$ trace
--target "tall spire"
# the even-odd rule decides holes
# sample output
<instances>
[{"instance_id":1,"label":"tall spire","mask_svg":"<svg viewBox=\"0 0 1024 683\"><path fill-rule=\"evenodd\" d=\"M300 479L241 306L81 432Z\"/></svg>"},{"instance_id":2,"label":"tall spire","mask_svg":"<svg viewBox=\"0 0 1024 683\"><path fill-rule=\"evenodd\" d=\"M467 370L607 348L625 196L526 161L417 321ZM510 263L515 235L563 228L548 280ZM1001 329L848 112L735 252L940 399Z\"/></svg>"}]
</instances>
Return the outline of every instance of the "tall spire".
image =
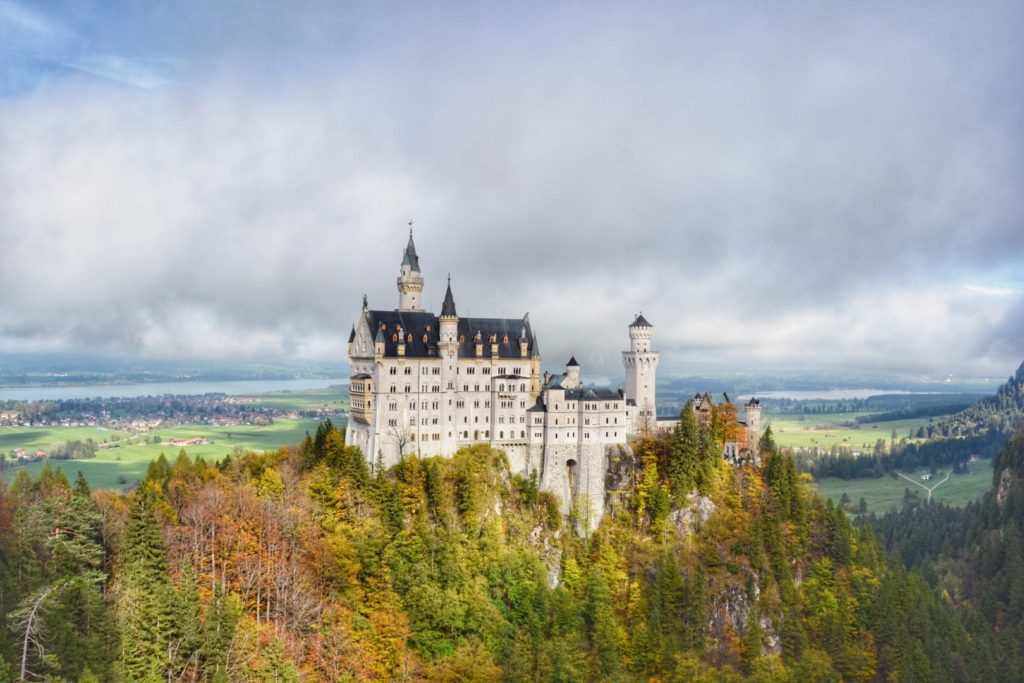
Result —
<instances>
[{"instance_id":1,"label":"tall spire","mask_svg":"<svg viewBox=\"0 0 1024 683\"><path fill-rule=\"evenodd\" d=\"M424 280L421 273L412 233L412 221L409 221L410 231L408 243L403 253L403 258L397 283L400 296L398 310L403 311L422 311L421 296L424 284Z\"/></svg>"},{"instance_id":2,"label":"tall spire","mask_svg":"<svg viewBox=\"0 0 1024 683\"><path fill-rule=\"evenodd\" d=\"M454 300L451 288L451 279L449 273L446 293L442 304L441 315L443 317L457 317L457 314Z\"/></svg>"},{"instance_id":3,"label":"tall spire","mask_svg":"<svg viewBox=\"0 0 1024 683\"><path fill-rule=\"evenodd\" d=\"M409 231L409 239L403 255L402 266L408 266L412 272L420 272L420 269L414 243L412 227L413 221L409 221L410 230Z\"/></svg>"}]
</instances>

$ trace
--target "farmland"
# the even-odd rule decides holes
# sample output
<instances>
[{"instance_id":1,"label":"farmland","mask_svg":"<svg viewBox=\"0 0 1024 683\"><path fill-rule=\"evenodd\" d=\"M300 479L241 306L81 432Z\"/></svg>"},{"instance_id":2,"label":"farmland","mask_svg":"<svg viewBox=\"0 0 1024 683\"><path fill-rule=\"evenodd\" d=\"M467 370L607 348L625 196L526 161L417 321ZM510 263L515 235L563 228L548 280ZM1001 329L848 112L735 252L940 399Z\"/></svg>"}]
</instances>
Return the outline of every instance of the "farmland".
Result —
<instances>
[{"instance_id":1,"label":"farmland","mask_svg":"<svg viewBox=\"0 0 1024 683\"><path fill-rule=\"evenodd\" d=\"M831 449L833 445L857 450L871 451L879 439L889 442L894 430L897 442L928 423L931 418L920 418L859 424L855 419L870 412L857 413L831 413L808 415L767 415L766 420L771 426L776 443L783 447Z\"/></svg>"},{"instance_id":2,"label":"farmland","mask_svg":"<svg viewBox=\"0 0 1024 683\"><path fill-rule=\"evenodd\" d=\"M278 392L235 399L279 411L285 415L264 426L249 424L222 425L188 424L137 432L107 429L101 426L66 426L0 427L0 454L21 448L31 453L50 450L57 445L70 441L92 439L98 446L95 457L77 460L45 460L72 479L80 469L94 488L126 488L132 486L143 476L150 461L162 454L172 459L183 449L190 456L200 456L208 460L219 460L238 449L258 451L271 450L301 441L307 432L314 431L320 420L316 417L303 417L303 413L324 412L338 414L344 410L347 396L334 389ZM35 476L44 463L39 461L15 466L9 460L2 475L9 480L22 468ZM181 447L169 443L175 439L205 439L208 443Z\"/></svg>"}]
</instances>

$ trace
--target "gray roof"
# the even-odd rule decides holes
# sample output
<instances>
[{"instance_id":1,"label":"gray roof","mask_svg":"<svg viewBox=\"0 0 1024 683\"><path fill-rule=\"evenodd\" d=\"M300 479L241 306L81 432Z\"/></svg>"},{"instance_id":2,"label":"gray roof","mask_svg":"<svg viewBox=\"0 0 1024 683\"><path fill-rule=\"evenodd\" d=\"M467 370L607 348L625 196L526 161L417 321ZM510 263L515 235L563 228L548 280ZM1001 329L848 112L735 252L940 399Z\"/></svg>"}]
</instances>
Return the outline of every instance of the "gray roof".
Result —
<instances>
[{"instance_id":1,"label":"gray roof","mask_svg":"<svg viewBox=\"0 0 1024 683\"><path fill-rule=\"evenodd\" d=\"M634 321L629 327L654 327L643 317L642 313L637 315L636 319Z\"/></svg>"},{"instance_id":2,"label":"gray roof","mask_svg":"<svg viewBox=\"0 0 1024 683\"><path fill-rule=\"evenodd\" d=\"M579 367L579 364L573 355L568 362L566 366L567 367Z\"/></svg>"},{"instance_id":3,"label":"gray roof","mask_svg":"<svg viewBox=\"0 0 1024 683\"><path fill-rule=\"evenodd\" d=\"M403 255L402 266L408 265L413 272L420 272L420 269L413 239L412 230L410 229L409 241Z\"/></svg>"},{"instance_id":4,"label":"gray roof","mask_svg":"<svg viewBox=\"0 0 1024 683\"><path fill-rule=\"evenodd\" d=\"M569 400L580 400L587 401L592 400L617 401L623 398L619 392L606 387L580 387L566 390L565 398Z\"/></svg>"},{"instance_id":5,"label":"gray roof","mask_svg":"<svg viewBox=\"0 0 1024 683\"><path fill-rule=\"evenodd\" d=\"M457 317L457 314L454 300L450 284L450 277L449 280L445 296L443 301L440 315L447 317Z\"/></svg>"},{"instance_id":6,"label":"gray roof","mask_svg":"<svg viewBox=\"0 0 1024 683\"><path fill-rule=\"evenodd\" d=\"M357 380L373 379L371 375L366 373L361 373L351 377L350 379Z\"/></svg>"},{"instance_id":7,"label":"gray roof","mask_svg":"<svg viewBox=\"0 0 1024 683\"><path fill-rule=\"evenodd\" d=\"M385 343L384 357L397 357L398 333L399 327L405 344L405 357L414 358L438 357L439 329L439 319L433 313L418 311L389 311L371 310L366 312L367 321L371 329L377 329L378 341L382 335ZM458 354L460 358L475 358L474 338L479 332L482 342L482 358L492 358L492 337L497 345L497 357L511 360L520 358L519 336L525 327L528 355L533 345L533 337L529 321L521 319L460 318L458 322Z\"/></svg>"},{"instance_id":8,"label":"gray roof","mask_svg":"<svg viewBox=\"0 0 1024 683\"><path fill-rule=\"evenodd\" d=\"M348 340L349 344L353 342L355 338L355 327L353 324Z\"/></svg>"},{"instance_id":9,"label":"gray roof","mask_svg":"<svg viewBox=\"0 0 1024 683\"><path fill-rule=\"evenodd\" d=\"M548 381L544 384L544 388L553 389L562 389L562 382L567 378L567 374L554 374L549 377Z\"/></svg>"}]
</instances>

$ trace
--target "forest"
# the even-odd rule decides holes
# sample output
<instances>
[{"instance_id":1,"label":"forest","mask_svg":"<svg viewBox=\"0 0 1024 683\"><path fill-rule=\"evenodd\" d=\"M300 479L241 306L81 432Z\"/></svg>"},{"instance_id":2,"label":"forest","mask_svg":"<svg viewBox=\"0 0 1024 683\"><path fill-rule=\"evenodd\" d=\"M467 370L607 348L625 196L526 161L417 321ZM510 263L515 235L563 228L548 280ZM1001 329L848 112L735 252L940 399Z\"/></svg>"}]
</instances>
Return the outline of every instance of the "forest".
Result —
<instances>
[{"instance_id":1,"label":"forest","mask_svg":"<svg viewBox=\"0 0 1024 683\"><path fill-rule=\"evenodd\" d=\"M582 534L581 510L563 518L557 501L532 479L511 473L505 455L484 445L465 448L449 459L407 457L391 469L371 474L363 457L328 420L297 446L210 462L184 455L154 461L140 485L128 494L90 490L83 476L73 482L46 466L34 480L23 470L0 494L0 679L72 681L351 681L374 680L487 681L1001 681L1021 670L1020 648L1006 647L999 628L1024 594L1014 582L994 599L1009 601L991 614L956 595L943 594L881 547L871 526L853 527L842 510L812 493L789 454L776 448L769 429L761 442L761 465L728 466L720 456L723 441L737 428L734 411L716 409L707 425L698 424L688 404L674 433L641 439L611 463L607 509L595 533ZM1021 559L987 547L997 562ZM1007 468L1017 467L1020 456L1005 456Z\"/></svg>"},{"instance_id":2,"label":"forest","mask_svg":"<svg viewBox=\"0 0 1024 683\"><path fill-rule=\"evenodd\" d=\"M974 456L986 459L995 457L1024 417L1024 362L997 390L995 396L986 397L957 412L942 419L918 436L929 440L918 443L904 440L898 443L894 440L889 444L881 441L873 453L857 455L849 448L835 447L829 452L815 450L799 455L800 469L811 473L817 479L833 476L843 479L867 477L879 477L894 470L911 470L920 466L932 468L947 466L957 469Z\"/></svg>"}]
</instances>

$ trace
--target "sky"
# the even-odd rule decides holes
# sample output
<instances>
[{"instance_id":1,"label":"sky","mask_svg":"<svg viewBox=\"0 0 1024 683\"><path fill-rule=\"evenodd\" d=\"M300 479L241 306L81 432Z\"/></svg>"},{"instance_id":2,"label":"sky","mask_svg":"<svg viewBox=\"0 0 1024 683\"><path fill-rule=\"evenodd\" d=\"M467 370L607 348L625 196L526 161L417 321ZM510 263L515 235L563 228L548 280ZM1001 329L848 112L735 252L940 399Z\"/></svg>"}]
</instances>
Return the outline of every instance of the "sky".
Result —
<instances>
[{"instance_id":1,"label":"sky","mask_svg":"<svg viewBox=\"0 0 1024 683\"><path fill-rule=\"evenodd\" d=\"M362 3L217 1L75 2L0 0L0 352L67 351L161 358L345 359L347 337L365 292L372 308L397 308L395 280L412 219L429 309L439 310L449 272L460 315L530 317L551 370L574 353L587 371L615 372L628 342L626 327L640 311L652 323L662 371L768 372L780 368L1007 376L1024 358L1024 4L1017 1L805 3L717 2Z\"/></svg>"}]
</instances>

